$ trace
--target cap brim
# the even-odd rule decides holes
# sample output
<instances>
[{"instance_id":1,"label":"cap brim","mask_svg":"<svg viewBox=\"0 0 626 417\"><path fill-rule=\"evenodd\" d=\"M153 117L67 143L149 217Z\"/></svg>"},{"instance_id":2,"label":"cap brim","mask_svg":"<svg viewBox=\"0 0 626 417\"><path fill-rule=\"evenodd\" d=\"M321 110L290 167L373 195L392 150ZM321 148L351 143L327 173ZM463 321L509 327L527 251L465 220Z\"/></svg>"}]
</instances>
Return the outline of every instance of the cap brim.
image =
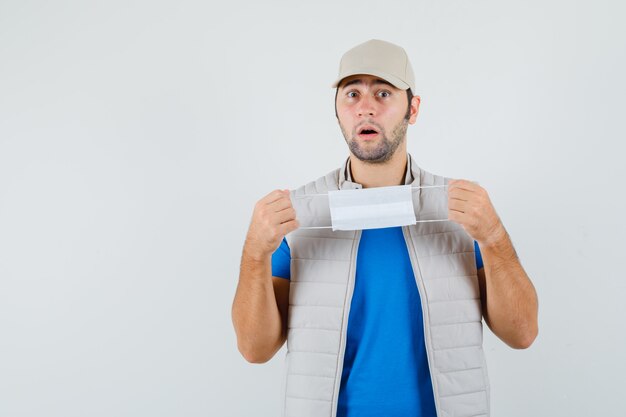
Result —
<instances>
[{"instance_id":1,"label":"cap brim","mask_svg":"<svg viewBox=\"0 0 626 417\"><path fill-rule=\"evenodd\" d=\"M357 71L352 71L341 75L335 80L331 86L331 88L337 88L340 83L344 78L355 75L369 75L376 76L387 81L397 88L404 90L411 88L407 83L394 76L381 71L375 70L365 69L361 69Z\"/></svg>"}]
</instances>

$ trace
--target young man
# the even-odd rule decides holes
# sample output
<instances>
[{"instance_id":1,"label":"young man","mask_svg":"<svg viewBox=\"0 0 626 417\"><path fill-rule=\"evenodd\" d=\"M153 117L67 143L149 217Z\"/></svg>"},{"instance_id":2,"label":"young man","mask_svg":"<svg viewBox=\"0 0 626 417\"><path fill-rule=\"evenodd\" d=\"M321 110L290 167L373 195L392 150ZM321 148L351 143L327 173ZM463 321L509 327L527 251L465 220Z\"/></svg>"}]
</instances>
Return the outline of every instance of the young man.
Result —
<instances>
[{"instance_id":1,"label":"young man","mask_svg":"<svg viewBox=\"0 0 626 417\"><path fill-rule=\"evenodd\" d=\"M232 312L240 352L250 362L261 363L270 359L287 339L288 346L283 416L398 416L489 415L489 385L482 347L482 319L498 337L513 348L528 348L536 338L538 303L534 287L520 264L507 233L483 188L469 181L448 179L421 169L406 149L406 130L417 118L420 100L415 91L413 71L405 51L397 45L375 39L356 46L343 55L337 80L336 115L351 154L342 167L293 191L275 190L257 202L244 246L239 281ZM319 217L326 217L329 204L313 197L334 190L407 185L416 186L447 185L447 202L426 191L417 193L418 210L436 210L447 205L448 222L432 222L406 226L352 231L301 228L320 225Z\"/></svg>"}]
</instances>

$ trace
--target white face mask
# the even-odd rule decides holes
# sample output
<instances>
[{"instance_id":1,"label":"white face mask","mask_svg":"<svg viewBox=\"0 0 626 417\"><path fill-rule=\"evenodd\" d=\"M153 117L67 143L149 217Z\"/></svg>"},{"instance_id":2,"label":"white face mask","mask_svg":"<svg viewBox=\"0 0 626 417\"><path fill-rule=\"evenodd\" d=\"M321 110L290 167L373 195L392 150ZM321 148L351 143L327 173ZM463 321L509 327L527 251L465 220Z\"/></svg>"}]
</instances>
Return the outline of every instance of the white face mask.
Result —
<instances>
[{"instance_id":1,"label":"white face mask","mask_svg":"<svg viewBox=\"0 0 626 417\"><path fill-rule=\"evenodd\" d=\"M408 185L396 186L378 187L363 189L341 190L328 191L328 194L313 194L317 196L328 196L331 221L332 226L315 226L301 227L301 229L319 229L332 228L332 230L360 230L411 225L422 222L448 221L448 218L438 219L416 220L412 191L422 188L429 188L448 187L446 185L415 187ZM447 190L441 189L441 198L445 198L447 207Z\"/></svg>"},{"instance_id":2,"label":"white face mask","mask_svg":"<svg viewBox=\"0 0 626 417\"><path fill-rule=\"evenodd\" d=\"M399 226L415 224L416 220L410 185L394 186L347 190L336 190L328 192L331 217L333 230L358 230Z\"/></svg>"}]
</instances>

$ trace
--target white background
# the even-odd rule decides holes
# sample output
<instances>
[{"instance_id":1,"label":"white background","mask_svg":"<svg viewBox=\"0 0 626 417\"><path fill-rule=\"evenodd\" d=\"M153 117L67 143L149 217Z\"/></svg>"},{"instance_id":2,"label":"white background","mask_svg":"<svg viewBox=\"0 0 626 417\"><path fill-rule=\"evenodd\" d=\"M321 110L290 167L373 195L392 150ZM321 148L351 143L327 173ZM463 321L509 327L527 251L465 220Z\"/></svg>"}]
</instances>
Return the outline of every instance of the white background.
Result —
<instances>
[{"instance_id":1,"label":"white background","mask_svg":"<svg viewBox=\"0 0 626 417\"><path fill-rule=\"evenodd\" d=\"M276 188L294 188L339 167L349 153L334 118L332 83L343 51L374 37L403 45L412 61L422 102L417 123L408 130L408 148L422 168L437 174L477 181L488 191L537 290L540 302L540 333L530 350L513 351L485 329L485 346L492 388L493 416L623 416L623 388L626 381L625 347L624 217L626 56L625 6L620 1L403 1L299 2L115 1L101 2L0 0L0 416L279 416L284 350L265 365L249 365L238 353L229 313L238 277L241 250L255 201Z\"/></svg>"}]
</instances>

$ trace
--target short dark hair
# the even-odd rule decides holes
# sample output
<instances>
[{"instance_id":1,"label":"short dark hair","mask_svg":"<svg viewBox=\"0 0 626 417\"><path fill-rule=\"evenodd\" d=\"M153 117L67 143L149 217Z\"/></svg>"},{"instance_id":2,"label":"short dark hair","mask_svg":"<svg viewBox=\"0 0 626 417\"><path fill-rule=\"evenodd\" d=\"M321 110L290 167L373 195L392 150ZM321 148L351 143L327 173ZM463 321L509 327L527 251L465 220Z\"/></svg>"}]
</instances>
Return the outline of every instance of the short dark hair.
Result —
<instances>
[{"instance_id":1,"label":"short dark hair","mask_svg":"<svg viewBox=\"0 0 626 417\"><path fill-rule=\"evenodd\" d=\"M406 90L408 102L407 111L404 118L409 121L410 116L410 112L412 99L414 96L410 88L406 89ZM335 115L338 120L338 118L336 103L338 94L339 86L336 89L334 105L335 103Z\"/></svg>"}]
</instances>

